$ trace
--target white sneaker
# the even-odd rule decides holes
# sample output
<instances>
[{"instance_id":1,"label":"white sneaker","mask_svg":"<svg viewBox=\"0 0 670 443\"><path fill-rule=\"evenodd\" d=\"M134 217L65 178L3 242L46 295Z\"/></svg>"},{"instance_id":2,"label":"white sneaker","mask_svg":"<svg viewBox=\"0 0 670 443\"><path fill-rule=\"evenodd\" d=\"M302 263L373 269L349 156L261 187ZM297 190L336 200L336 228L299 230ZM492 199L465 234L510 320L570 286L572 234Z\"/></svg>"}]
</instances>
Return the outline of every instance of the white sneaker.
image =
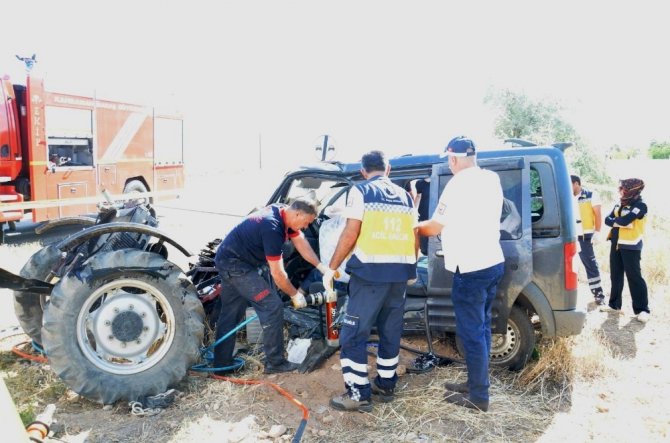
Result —
<instances>
[{"instance_id":1,"label":"white sneaker","mask_svg":"<svg viewBox=\"0 0 670 443\"><path fill-rule=\"evenodd\" d=\"M599 306L599 311L602 312L612 312L616 311L616 310L607 304L606 304Z\"/></svg>"},{"instance_id":2,"label":"white sneaker","mask_svg":"<svg viewBox=\"0 0 670 443\"><path fill-rule=\"evenodd\" d=\"M648 322L650 318L650 313L645 311L641 311L636 317L636 318L639 322L644 323Z\"/></svg>"}]
</instances>

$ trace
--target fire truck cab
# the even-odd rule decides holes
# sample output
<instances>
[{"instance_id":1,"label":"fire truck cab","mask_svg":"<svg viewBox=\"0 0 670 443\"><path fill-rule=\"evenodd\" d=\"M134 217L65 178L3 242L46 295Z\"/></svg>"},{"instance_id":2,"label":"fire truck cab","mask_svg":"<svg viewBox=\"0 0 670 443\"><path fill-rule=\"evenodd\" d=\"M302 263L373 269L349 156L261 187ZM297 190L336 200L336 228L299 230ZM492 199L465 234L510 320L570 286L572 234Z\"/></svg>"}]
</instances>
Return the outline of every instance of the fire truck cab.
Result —
<instances>
[{"instance_id":1,"label":"fire truck cab","mask_svg":"<svg viewBox=\"0 0 670 443\"><path fill-rule=\"evenodd\" d=\"M151 200L164 197L183 187L183 122L181 116L159 113L151 107L46 91L42 79L28 76L25 86L12 84L8 78L1 79L0 96L0 226L23 219L25 212L32 210L32 222L38 222L95 212L95 203L102 201L101 192L105 189L109 194L142 193Z\"/></svg>"}]
</instances>

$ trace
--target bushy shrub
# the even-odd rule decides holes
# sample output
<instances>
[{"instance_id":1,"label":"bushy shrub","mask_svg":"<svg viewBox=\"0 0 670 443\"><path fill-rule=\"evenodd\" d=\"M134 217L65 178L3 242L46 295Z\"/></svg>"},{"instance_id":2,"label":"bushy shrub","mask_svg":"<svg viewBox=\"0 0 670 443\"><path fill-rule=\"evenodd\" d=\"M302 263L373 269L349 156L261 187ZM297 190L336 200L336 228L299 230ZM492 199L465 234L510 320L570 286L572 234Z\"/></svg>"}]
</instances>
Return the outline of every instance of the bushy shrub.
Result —
<instances>
[{"instance_id":1,"label":"bushy shrub","mask_svg":"<svg viewBox=\"0 0 670 443\"><path fill-rule=\"evenodd\" d=\"M652 141L649 148L649 157L653 159L670 159L670 142L660 142Z\"/></svg>"}]
</instances>

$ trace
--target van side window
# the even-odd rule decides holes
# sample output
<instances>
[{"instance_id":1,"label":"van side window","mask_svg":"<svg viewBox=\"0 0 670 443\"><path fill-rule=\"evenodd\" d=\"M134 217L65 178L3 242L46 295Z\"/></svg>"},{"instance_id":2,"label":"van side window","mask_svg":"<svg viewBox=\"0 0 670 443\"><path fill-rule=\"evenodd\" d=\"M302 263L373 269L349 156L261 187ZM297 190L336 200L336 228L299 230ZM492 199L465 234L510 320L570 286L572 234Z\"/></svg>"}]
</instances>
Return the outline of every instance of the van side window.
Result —
<instances>
[{"instance_id":1,"label":"van side window","mask_svg":"<svg viewBox=\"0 0 670 443\"><path fill-rule=\"evenodd\" d=\"M501 208L500 225L500 240L517 240L521 238L523 234L522 225L522 195L521 178L522 170L518 169L506 170L494 171L498 174L503 192L503 204ZM440 175L439 190L439 195L441 195L446 185L454 176L450 174Z\"/></svg>"},{"instance_id":2,"label":"van side window","mask_svg":"<svg viewBox=\"0 0 670 443\"><path fill-rule=\"evenodd\" d=\"M340 191L328 205L325 209L325 215L329 217L331 213L341 213L345 209L346 205L346 201L348 196L349 186L342 186Z\"/></svg>"},{"instance_id":3,"label":"van side window","mask_svg":"<svg viewBox=\"0 0 670 443\"><path fill-rule=\"evenodd\" d=\"M530 184L532 235L533 238L551 238L558 237L561 232L561 216L562 212L560 209L555 175L551 163L543 161L538 161L530 163Z\"/></svg>"},{"instance_id":4,"label":"van side window","mask_svg":"<svg viewBox=\"0 0 670 443\"><path fill-rule=\"evenodd\" d=\"M544 205L543 200L541 183L539 173L535 168L531 167L530 172L531 217L531 220L533 223L540 220L542 218L544 211Z\"/></svg>"},{"instance_id":5,"label":"van side window","mask_svg":"<svg viewBox=\"0 0 670 443\"><path fill-rule=\"evenodd\" d=\"M522 234L522 222L521 218L522 208L522 189L520 185L521 181L521 170L516 169L510 170L496 171L499 176L503 192L503 203L500 220L500 240L515 240L521 238Z\"/></svg>"}]
</instances>

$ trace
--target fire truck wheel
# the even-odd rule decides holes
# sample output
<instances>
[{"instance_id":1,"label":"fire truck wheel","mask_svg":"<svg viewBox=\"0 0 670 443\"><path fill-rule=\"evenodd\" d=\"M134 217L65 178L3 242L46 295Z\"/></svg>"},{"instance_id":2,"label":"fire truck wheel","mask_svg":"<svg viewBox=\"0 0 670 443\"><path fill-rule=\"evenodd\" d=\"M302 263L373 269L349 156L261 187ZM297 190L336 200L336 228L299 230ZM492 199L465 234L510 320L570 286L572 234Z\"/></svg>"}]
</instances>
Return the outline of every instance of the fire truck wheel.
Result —
<instances>
[{"instance_id":1,"label":"fire truck wheel","mask_svg":"<svg viewBox=\"0 0 670 443\"><path fill-rule=\"evenodd\" d=\"M120 399L135 401L141 396L162 393L182 379L193 364L197 362L204 332L203 322L204 312L195 288L183 275L178 267L157 254L127 249L94 255L84 265L80 272L66 276L57 283L52 292L50 303L46 306L42 331L44 348L52 368L71 389L85 397L103 404L110 404Z\"/></svg>"},{"instance_id":2,"label":"fire truck wheel","mask_svg":"<svg viewBox=\"0 0 670 443\"><path fill-rule=\"evenodd\" d=\"M34 341L40 346L42 342L41 333L44 306L47 300L47 296L38 293L14 291L14 307L16 316L23 330ZM42 280L46 280L54 266L56 266L60 256L60 251L56 248L52 246L47 246L34 254L23 267L20 272L20 276L27 278Z\"/></svg>"}]
</instances>

